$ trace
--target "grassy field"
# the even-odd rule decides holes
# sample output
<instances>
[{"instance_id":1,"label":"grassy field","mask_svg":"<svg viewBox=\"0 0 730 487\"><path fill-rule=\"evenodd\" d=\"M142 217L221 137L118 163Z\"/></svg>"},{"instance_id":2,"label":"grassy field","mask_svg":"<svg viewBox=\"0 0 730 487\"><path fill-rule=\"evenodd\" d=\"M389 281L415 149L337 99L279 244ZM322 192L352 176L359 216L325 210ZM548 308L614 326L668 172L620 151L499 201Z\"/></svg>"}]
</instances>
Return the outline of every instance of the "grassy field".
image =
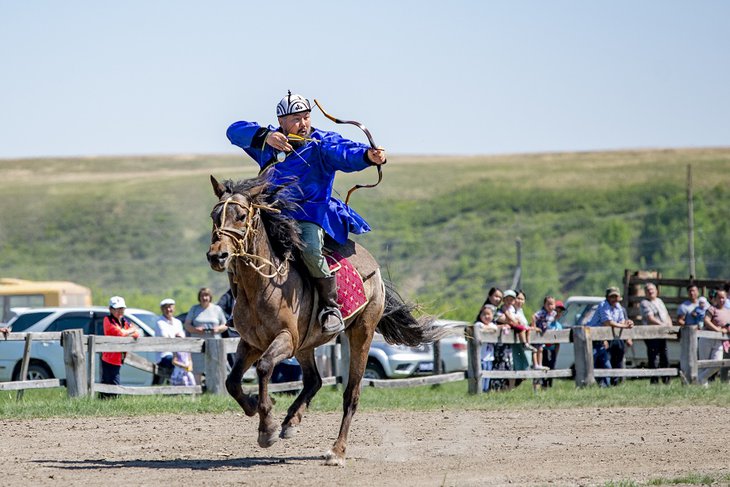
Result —
<instances>
[{"instance_id":1,"label":"grassy field","mask_svg":"<svg viewBox=\"0 0 730 487\"><path fill-rule=\"evenodd\" d=\"M412 411L453 410L554 409L584 407L640 407L714 405L723 407L730 402L730 388L722 384L714 384L708 388L682 386L678 380L663 386L650 385L646 380L628 381L614 388L590 388L576 389L572 381L557 380L553 388L534 392L529 383L524 383L513 391L475 395L468 395L466 380L437 386L425 386L402 389L385 389L367 388L362 391L359 411L408 410ZM0 392L0 416L6 419L91 416L120 416L146 414L176 414L217 413L227 411L240 412L240 408L230 396L124 396L112 401L101 401L91 398L69 399L64 388L43 390L28 390L19 402L14 392ZM342 406L342 389L333 387L323 387L313 401L309 410L323 412L341 411ZM284 413L296 396L288 394L276 394L275 412Z\"/></svg>"},{"instance_id":2,"label":"grassy field","mask_svg":"<svg viewBox=\"0 0 730 487\"><path fill-rule=\"evenodd\" d=\"M669 150L459 157L392 157L384 170L384 181L377 189L356 191L350 204L370 222L375 231L355 238L371 250L405 297L421 302L427 311L452 319L471 320L490 285L510 286L515 264L515 239L521 238L523 255L523 287L528 295L528 310L538 308L544 295L599 294L610 284L620 284L624 269L653 268L670 277L687 277L686 194L687 165L692 164L694 176L697 272L700 277L730 278L726 247L730 232L724 209L730 193L730 149ZM0 160L0 267L3 277L70 280L92 287L95 304L105 304L110 294L122 294L131 305L155 310L161 297L174 296L182 312L195 302L197 288L210 285L218 295L226 288L225 276L211 272L204 258L210 236L210 213L214 200L207 175L236 179L255 176L255 165L241 156L162 156L150 157ZM375 182L375 170L338 176L336 186L342 194L355 182Z\"/></svg>"}]
</instances>

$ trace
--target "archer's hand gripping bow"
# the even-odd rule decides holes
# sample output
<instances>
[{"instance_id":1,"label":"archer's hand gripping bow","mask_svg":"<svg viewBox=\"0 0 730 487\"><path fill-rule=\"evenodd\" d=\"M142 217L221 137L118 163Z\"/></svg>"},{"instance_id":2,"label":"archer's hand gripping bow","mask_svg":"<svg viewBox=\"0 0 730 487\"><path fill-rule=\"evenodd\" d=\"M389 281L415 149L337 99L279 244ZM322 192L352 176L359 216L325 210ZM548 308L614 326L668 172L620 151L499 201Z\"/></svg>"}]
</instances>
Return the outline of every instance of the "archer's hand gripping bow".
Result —
<instances>
[{"instance_id":1,"label":"archer's hand gripping bow","mask_svg":"<svg viewBox=\"0 0 730 487\"><path fill-rule=\"evenodd\" d=\"M375 142L369 130L362 123L355 121L341 120L327 113L315 98L314 102L321 111L325 117L337 124L349 124L354 125L361 129L365 134L369 142L372 149L378 150L379 148ZM349 200L352 193L358 189L363 188L374 188L382 181L382 170L381 165L376 165L378 175L378 179L376 183L367 185L356 185L349 189L346 197L345 204L349 206Z\"/></svg>"}]
</instances>

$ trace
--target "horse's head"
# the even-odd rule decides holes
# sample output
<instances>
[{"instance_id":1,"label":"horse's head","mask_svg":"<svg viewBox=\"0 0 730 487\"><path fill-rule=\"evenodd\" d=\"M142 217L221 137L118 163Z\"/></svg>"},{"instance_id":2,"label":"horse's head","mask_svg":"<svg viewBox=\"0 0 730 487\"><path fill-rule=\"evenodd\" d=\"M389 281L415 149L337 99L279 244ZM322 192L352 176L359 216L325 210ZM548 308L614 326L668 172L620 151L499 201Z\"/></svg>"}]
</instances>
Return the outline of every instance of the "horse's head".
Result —
<instances>
[{"instance_id":1,"label":"horse's head","mask_svg":"<svg viewBox=\"0 0 730 487\"><path fill-rule=\"evenodd\" d=\"M210 214L213 221L213 227L210 247L206 255L212 269L219 272L226 269L231 257L248 254L255 227L258 223L259 217L259 208L252 201L250 196L235 191L231 181L220 183L211 175L211 181L215 194L219 200Z\"/></svg>"}]
</instances>

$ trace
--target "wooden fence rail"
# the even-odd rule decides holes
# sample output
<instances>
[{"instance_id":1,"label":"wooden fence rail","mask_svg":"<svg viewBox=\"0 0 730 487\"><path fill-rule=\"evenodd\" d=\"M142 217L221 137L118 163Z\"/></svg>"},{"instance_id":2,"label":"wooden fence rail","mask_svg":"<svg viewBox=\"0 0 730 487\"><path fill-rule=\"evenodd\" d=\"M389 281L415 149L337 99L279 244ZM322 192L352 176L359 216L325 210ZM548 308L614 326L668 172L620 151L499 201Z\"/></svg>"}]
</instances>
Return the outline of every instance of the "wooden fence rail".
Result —
<instances>
[{"instance_id":1,"label":"wooden fence rail","mask_svg":"<svg viewBox=\"0 0 730 487\"><path fill-rule=\"evenodd\" d=\"M478 352L482 343L519 344L515 334L483 333L472 325L465 325L468 342L468 392L475 394L481 392L481 378L530 379L573 378L578 387L593 385L597 377L640 377L681 376L686 383L698 383L698 370L705 368L720 368L724 371L723 380L727 377L726 371L730 366L730 360L697 360L697 342L698 338L725 339L721 333L698 330L696 326L676 327L643 326L617 331L607 327L577 327L570 330L550 331L532 338L531 343L574 343L574 369L505 371L482 371ZM65 386L70 397L83 397L97 392L138 395L165 394L201 394L202 386L160 386L136 387L101 384L95 381L97 354L103 352L126 352L125 364L154 373L157 366L134 352L182 351L205 354L206 392L226 395L225 383L227 364L226 355L236 351L238 339L167 338L149 337L135 339L126 337L84 336L81 330L69 330L61 333L10 333L6 340L25 340L25 351L21 369L27 371L31 343L35 341L60 341L63 347L66 379L30 380L0 383L0 390L16 390L19 396L26 389L47 388ZM659 338L681 341L680 368L642 369L609 369L593 370L592 342L614 338L640 340ZM361 387L375 387L392 388L445 383L463 380L464 373L456 373L387 380L363 379ZM347 384L349 349L344 339L342 345L330 343L333 375L322 379L324 385ZM296 391L302 387L301 381L269 385L270 392ZM243 386L246 391L255 391L258 386ZM434 350L440 349L435 343Z\"/></svg>"}]
</instances>

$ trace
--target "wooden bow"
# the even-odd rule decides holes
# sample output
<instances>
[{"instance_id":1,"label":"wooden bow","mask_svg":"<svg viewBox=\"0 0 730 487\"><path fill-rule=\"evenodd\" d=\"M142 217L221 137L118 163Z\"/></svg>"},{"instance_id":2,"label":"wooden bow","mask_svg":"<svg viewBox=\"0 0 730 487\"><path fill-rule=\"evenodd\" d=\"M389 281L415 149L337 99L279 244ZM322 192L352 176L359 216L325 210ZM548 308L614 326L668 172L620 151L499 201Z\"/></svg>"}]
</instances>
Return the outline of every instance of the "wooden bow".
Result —
<instances>
[{"instance_id":1,"label":"wooden bow","mask_svg":"<svg viewBox=\"0 0 730 487\"><path fill-rule=\"evenodd\" d=\"M342 120L335 117L329 114L323 109L318 100L314 99L314 102L324 115L326 117L337 124L349 124L354 125L361 129L365 134L369 142L372 149L378 150L378 147L373 138L369 130L361 123L356 121ZM373 184L365 185L358 184L349 189L346 197L345 204L349 206L349 200L352 193L358 189L363 188L375 188L382 180L382 170L381 165L376 165L378 176L377 182Z\"/></svg>"}]
</instances>

